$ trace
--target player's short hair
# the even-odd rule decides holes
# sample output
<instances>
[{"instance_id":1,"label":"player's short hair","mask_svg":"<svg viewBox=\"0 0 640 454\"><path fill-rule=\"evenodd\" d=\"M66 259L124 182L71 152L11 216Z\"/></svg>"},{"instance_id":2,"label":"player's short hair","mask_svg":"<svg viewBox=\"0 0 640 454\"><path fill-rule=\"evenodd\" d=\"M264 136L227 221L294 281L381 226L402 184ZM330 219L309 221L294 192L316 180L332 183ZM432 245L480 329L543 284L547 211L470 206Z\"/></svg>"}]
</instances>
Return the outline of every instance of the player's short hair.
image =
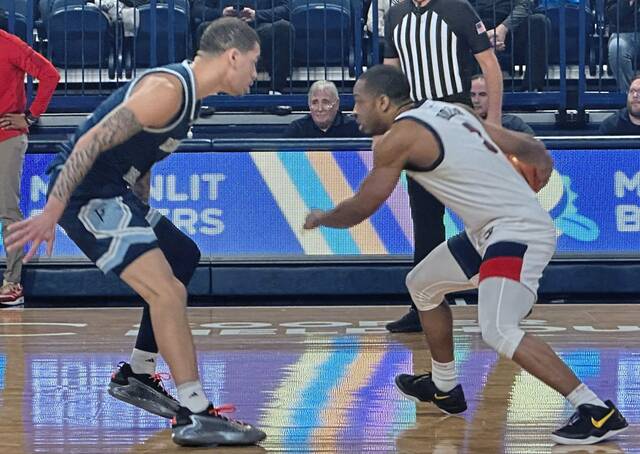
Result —
<instances>
[{"instance_id":1,"label":"player's short hair","mask_svg":"<svg viewBox=\"0 0 640 454\"><path fill-rule=\"evenodd\" d=\"M255 30L242 20L231 17L224 17L211 22L205 29L201 37L199 51L214 55L218 55L230 49L234 48L243 53L249 52L255 47L256 43L260 44L259 38Z\"/></svg>"},{"instance_id":2,"label":"player's short hair","mask_svg":"<svg viewBox=\"0 0 640 454\"><path fill-rule=\"evenodd\" d=\"M386 95L394 104L398 105L410 100L410 88L409 83L405 75L399 68L389 65L377 65L370 68L360 76L359 80L366 82L366 91L374 96Z\"/></svg>"},{"instance_id":3,"label":"player's short hair","mask_svg":"<svg viewBox=\"0 0 640 454\"><path fill-rule=\"evenodd\" d=\"M636 72L632 78L629 83L630 86L635 80L640 79L640 71L638 72Z\"/></svg>"},{"instance_id":4,"label":"player's short hair","mask_svg":"<svg viewBox=\"0 0 640 454\"><path fill-rule=\"evenodd\" d=\"M472 81L480 79L485 80L485 77L483 73L476 73L478 74L474 74L471 78L471 82Z\"/></svg>"}]
</instances>

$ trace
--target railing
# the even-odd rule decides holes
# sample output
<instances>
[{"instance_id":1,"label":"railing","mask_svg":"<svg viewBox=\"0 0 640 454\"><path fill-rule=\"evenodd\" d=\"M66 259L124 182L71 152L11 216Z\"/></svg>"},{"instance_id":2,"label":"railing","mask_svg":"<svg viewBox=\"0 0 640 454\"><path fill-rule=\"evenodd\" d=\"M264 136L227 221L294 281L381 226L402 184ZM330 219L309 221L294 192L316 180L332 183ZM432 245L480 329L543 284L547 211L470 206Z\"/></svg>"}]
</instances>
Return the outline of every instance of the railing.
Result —
<instances>
[{"instance_id":1,"label":"railing","mask_svg":"<svg viewBox=\"0 0 640 454\"><path fill-rule=\"evenodd\" d=\"M30 45L51 59L60 70L62 81L51 106L52 111L89 111L113 90L147 68L192 57L197 44L198 26L214 17L191 10L190 0L134 0L136 7L126 7L114 0L95 0L94 4L81 0L53 0L37 2L33 0L0 0L0 27L18 35ZM349 0L271 0L272 11L287 4L286 25L275 14L258 22L257 27L265 43L259 80L248 97L238 98L219 96L206 100L205 104L225 109L251 109L280 105L307 108L306 90L313 81L324 78L335 81L342 92L342 107L349 108L354 102L349 95L355 79L368 65L381 61L378 0L363 8L362 2ZM537 91L529 90L522 80L526 65L519 59L515 44L497 54L509 76L505 80L505 107L510 108L539 109L557 109L623 106L625 95L615 84L620 75L612 74L605 54L612 24L607 20L603 0L596 0L593 6L586 0L540 0L536 12L544 15L549 26L545 33L548 49L529 48L529 52L545 52L546 73L543 87ZM283 57L286 77L275 77L273 71ZM247 2L229 0L237 13ZM371 27L365 27L364 11L371 10ZM289 33L288 50L277 37ZM269 96L268 90L281 92L284 96ZM28 80L29 96L33 94L32 81ZM530 29L526 41L533 36Z\"/></svg>"}]
</instances>

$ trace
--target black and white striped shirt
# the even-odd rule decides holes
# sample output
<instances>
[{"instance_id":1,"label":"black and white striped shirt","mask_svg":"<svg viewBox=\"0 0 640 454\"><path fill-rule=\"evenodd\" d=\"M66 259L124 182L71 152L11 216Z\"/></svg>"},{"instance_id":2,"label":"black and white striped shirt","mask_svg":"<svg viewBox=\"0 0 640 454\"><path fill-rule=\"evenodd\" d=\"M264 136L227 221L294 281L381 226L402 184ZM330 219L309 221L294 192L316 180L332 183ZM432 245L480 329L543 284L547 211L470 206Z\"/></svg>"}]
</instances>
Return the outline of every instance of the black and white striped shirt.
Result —
<instances>
[{"instance_id":1,"label":"black and white striped shirt","mask_svg":"<svg viewBox=\"0 0 640 454\"><path fill-rule=\"evenodd\" d=\"M418 102L427 99L440 100L467 94L470 90L473 65L472 55L490 49L490 43L484 25L473 8L467 0L432 0L422 8L415 6L412 0L405 0L391 7L385 16L385 58L399 58L402 69L410 82L412 99Z\"/></svg>"}]
</instances>

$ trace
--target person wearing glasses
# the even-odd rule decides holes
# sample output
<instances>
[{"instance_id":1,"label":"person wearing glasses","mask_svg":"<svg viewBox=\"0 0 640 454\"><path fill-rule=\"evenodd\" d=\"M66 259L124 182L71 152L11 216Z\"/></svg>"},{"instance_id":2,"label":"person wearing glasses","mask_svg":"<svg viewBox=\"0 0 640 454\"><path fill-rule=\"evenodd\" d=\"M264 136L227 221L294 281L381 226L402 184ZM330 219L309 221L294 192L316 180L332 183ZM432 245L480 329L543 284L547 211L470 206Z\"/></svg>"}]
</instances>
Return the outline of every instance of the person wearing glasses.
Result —
<instances>
[{"instance_id":1,"label":"person wearing glasses","mask_svg":"<svg viewBox=\"0 0 640 454\"><path fill-rule=\"evenodd\" d=\"M626 107L619 110L604 120L599 127L599 134L604 135L640 135L640 73L637 73L631 81L627 97L627 102Z\"/></svg>"},{"instance_id":2,"label":"person wearing glasses","mask_svg":"<svg viewBox=\"0 0 640 454\"><path fill-rule=\"evenodd\" d=\"M310 113L302 118L294 121L288 126L284 133L283 138L340 138L363 137L354 118L340 111L340 101L337 89L333 82L324 80L313 82L308 93L308 104Z\"/></svg>"}]
</instances>

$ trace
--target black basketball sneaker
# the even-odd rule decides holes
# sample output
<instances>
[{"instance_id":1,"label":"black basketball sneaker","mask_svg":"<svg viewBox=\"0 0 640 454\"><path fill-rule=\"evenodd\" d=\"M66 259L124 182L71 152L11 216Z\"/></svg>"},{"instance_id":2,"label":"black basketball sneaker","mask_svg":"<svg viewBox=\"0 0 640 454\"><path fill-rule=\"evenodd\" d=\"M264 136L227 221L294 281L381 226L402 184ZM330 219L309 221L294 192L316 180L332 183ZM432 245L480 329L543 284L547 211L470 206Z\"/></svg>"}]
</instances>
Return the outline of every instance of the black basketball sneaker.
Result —
<instances>
[{"instance_id":1,"label":"black basketball sneaker","mask_svg":"<svg viewBox=\"0 0 640 454\"><path fill-rule=\"evenodd\" d=\"M551 438L555 443L567 445L589 445L605 440L623 432L628 428L628 424L626 420L611 401L607 400L605 403L607 408L588 404L580 405L565 426L553 432Z\"/></svg>"},{"instance_id":2,"label":"black basketball sneaker","mask_svg":"<svg viewBox=\"0 0 640 454\"><path fill-rule=\"evenodd\" d=\"M395 383L400 392L407 397L417 402L432 402L442 411L447 414L455 414L463 412L467 409L467 405L461 385L459 384L449 392L443 392L438 389L434 383L430 372L420 375L400 374L395 379Z\"/></svg>"},{"instance_id":3,"label":"black basketball sneaker","mask_svg":"<svg viewBox=\"0 0 640 454\"><path fill-rule=\"evenodd\" d=\"M172 440L178 445L191 447L225 445L253 445L266 438L266 433L246 423L228 418L220 415L221 413L235 411L233 406L214 407L211 405L201 413L194 413L185 407L181 407L172 421Z\"/></svg>"},{"instance_id":4,"label":"black basketball sneaker","mask_svg":"<svg viewBox=\"0 0 640 454\"><path fill-rule=\"evenodd\" d=\"M138 407L156 415L169 419L173 418L176 414L180 406L177 400L172 397L166 390L162 384L161 374L147 375L149 374L135 374L128 363L122 361L118 366L118 370L112 375L108 390L109 394L120 400Z\"/></svg>"}]
</instances>

